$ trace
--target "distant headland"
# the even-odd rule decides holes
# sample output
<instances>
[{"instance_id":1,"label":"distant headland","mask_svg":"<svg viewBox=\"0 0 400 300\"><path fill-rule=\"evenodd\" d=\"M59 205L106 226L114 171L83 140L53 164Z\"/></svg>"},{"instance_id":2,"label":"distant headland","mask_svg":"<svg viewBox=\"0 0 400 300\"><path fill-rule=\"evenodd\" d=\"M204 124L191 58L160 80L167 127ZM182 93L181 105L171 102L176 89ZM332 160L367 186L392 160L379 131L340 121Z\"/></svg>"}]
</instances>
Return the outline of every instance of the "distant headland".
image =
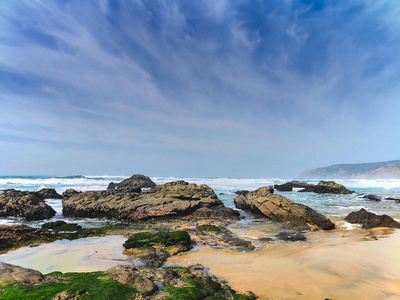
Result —
<instances>
[{"instance_id":1,"label":"distant headland","mask_svg":"<svg viewBox=\"0 0 400 300\"><path fill-rule=\"evenodd\" d=\"M300 178L331 179L335 178L350 179L400 179L400 160L392 160L394 161L378 162L371 163L349 164L339 164L333 165L326 167L322 167L310 170L304 172L299 175Z\"/></svg>"}]
</instances>

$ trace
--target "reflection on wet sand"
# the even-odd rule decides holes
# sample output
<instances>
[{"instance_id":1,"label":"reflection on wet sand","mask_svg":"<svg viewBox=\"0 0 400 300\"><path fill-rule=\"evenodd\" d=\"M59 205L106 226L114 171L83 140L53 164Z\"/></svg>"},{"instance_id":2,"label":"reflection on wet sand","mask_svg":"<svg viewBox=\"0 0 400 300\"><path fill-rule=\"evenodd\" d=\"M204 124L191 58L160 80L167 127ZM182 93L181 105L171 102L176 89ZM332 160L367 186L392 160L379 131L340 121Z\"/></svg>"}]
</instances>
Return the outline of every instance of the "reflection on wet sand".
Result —
<instances>
[{"instance_id":1,"label":"reflection on wet sand","mask_svg":"<svg viewBox=\"0 0 400 300\"><path fill-rule=\"evenodd\" d=\"M213 249L206 247L198 248L179 256L169 258L167 263L172 264L176 263L185 266L195 263L200 263L210 268L211 273L226 280L235 289L243 291L250 290L260 296L270 299L386 299L400 299L400 230L383 229L367 230L356 229L351 231L339 230L328 232L321 231L307 234L309 241L292 243L262 243L257 251L244 253ZM262 228L241 229L240 234L255 237L260 237L264 234Z\"/></svg>"}]
</instances>

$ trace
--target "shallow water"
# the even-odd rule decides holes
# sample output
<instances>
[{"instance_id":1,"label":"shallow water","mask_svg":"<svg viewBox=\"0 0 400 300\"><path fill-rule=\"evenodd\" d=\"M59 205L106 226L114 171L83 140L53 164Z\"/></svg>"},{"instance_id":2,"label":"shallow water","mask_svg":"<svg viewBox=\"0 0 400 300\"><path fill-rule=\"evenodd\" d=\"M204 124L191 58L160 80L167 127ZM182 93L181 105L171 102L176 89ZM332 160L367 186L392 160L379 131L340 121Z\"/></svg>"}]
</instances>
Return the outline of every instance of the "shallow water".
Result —
<instances>
[{"instance_id":1,"label":"shallow water","mask_svg":"<svg viewBox=\"0 0 400 300\"><path fill-rule=\"evenodd\" d=\"M5 253L0 255L0 262L4 262L38 270L43 273L47 273L55 271L68 272L78 272L101 271L106 270L118 264L127 264L132 263L132 258L122 254L124 249L122 245L127 239L121 235L111 235L104 237L88 237L70 241L68 240L62 240L33 247L25 247Z\"/></svg>"}]
</instances>

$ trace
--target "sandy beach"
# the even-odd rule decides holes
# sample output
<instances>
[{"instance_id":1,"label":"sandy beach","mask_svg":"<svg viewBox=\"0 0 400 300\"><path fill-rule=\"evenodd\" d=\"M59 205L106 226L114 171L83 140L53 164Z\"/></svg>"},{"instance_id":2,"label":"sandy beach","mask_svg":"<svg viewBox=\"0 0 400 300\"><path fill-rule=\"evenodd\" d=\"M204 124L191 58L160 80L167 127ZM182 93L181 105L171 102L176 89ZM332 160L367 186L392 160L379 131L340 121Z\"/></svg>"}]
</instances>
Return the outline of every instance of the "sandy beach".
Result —
<instances>
[{"instance_id":1,"label":"sandy beach","mask_svg":"<svg viewBox=\"0 0 400 300\"><path fill-rule=\"evenodd\" d=\"M166 264L176 264L187 266L198 262L208 267L211 273L226 280L233 288L242 291L250 290L259 296L274 299L400 299L400 230L381 229L365 230L357 229L349 231L343 230L309 233L309 242L284 243L264 243L254 252L241 253L220 249L214 249L207 247L197 248L185 254L169 258ZM262 228L242 230L246 235L263 236Z\"/></svg>"}]
</instances>

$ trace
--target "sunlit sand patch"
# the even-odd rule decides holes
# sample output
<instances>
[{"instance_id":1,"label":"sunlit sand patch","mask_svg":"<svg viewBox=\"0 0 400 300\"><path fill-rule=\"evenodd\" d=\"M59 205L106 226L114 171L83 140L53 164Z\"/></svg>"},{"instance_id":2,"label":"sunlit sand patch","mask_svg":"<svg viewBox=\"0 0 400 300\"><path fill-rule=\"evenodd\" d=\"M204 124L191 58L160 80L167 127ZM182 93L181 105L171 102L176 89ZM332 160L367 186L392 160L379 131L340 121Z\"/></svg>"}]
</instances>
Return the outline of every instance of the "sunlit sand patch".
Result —
<instances>
[{"instance_id":1,"label":"sunlit sand patch","mask_svg":"<svg viewBox=\"0 0 400 300\"><path fill-rule=\"evenodd\" d=\"M306 234L309 242L284 243L262 243L257 251L245 253L212 249L208 247L197 248L190 252L168 259L167 263L187 266L194 263L200 263L210 268L210 272L228 281L232 287L241 291L251 290L258 295L272 299L400 299L400 231L380 228L369 230L356 229L351 231L345 229L328 232L321 231ZM253 228L245 230L251 236L262 236L262 230ZM368 238L375 235L377 240Z\"/></svg>"}]
</instances>

